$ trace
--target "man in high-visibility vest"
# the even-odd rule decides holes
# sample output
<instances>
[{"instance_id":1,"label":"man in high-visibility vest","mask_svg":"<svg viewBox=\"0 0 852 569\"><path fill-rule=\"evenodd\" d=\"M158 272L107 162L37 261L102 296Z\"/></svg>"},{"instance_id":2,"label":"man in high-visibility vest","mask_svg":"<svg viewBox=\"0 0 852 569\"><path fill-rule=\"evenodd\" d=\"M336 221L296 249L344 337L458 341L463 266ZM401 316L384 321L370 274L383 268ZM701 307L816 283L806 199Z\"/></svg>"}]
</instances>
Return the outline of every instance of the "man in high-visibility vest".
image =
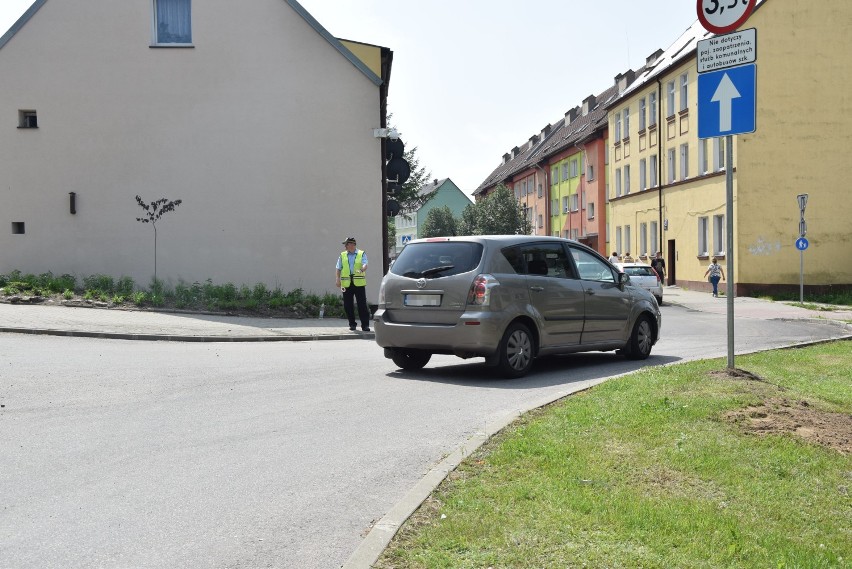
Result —
<instances>
[{"instance_id":1,"label":"man in high-visibility vest","mask_svg":"<svg viewBox=\"0 0 852 569\"><path fill-rule=\"evenodd\" d=\"M366 253L356 248L356 241L354 237L348 237L343 243L345 249L338 258L336 268L336 286L342 290L344 309L349 322L350 331L356 331L356 323L354 311L354 301L357 301L359 317L361 324L362 331L369 332L370 328L369 322L370 314L366 298L366 272L368 261Z\"/></svg>"}]
</instances>

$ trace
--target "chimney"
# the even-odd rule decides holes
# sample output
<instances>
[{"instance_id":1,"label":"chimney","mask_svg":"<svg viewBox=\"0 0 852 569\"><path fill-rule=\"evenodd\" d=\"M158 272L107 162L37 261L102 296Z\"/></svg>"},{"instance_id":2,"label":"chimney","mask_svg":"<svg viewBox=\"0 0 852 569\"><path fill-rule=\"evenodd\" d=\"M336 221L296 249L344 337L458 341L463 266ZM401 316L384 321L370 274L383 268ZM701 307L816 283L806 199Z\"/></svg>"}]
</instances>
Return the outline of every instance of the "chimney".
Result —
<instances>
[{"instance_id":1,"label":"chimney","mask_svg":"<svg viewBox=\"0 0 852 569\"><path fill-rule=\"evenodd\" d=\"M503 162L501 163L505 164L509 161L511 157L509 153L505 153L503 156Z\"/></svg>"},{"instance_id":2,"label":"chimney","mask_svg":"<svg viewBox=\"0 0 852 569\"><path fill-rule=\"evenodd\" d=\"M620 74L615 77L615 82L618 88L619 93L624 91L628 87L630 86L635 79L635 72L629 69L624 73Z\"/></svg>"},{"instance_id":3,"label":"chimney","mask_svg":"<svg viewBox=\"0 0 852 569\"><path fill-rule=\"evenodd\" d=\"M663 53L663 49L658 49L646 58L646 67L649 67L655 64L660 57Z\"/></svg>"},{"instance_id":4,"label":"chimney","mask_svg":"<svg viewBox=\"0 0 852 569\"><path fill-rule=\"evenodd\" d=\"M552 128L551 124L548 124L541 130L540 137L542 140L548 136L552 130Z\"/></svg>"},{"instance_id":5,"label":"chimney","mask_svg":"<svg viewBox=\"0 0 852 569\"><path fill-rule=\"evenodd\" d=\"M589 114L595 108L596 104L596 98L594 95L590 95L590 96L583 100L582 109L582 115L585 116Z\"/></svg>"},{"instance_id":6,"label":"chimney","mask_svg":"<svg viewBox=\"0 0 852 569\"><path fill-rule=\"evenodd\" d=\"M529 141L528 148L531 149L538 143L539 139L540 138L536 135L532 135L529 139Z\"/></svg>"},{"instance_id":7,"label":"chimney","mask_svg":"<svg viewBox=\"0 0 852 569\"><path fill-rule=\"evenodd\" d=\"M519 147L515 146L517 147L513 147L512 152L512 157L513 159L519 155L520 151Z\"/></svg>"},{"instance_id":8,"label":"chimney","mask_svg":"<svg viewBox=\"0 0 852 569\"><path fill-rule=\"evenodd\" d=\"M434 185L437 186L438 184L438 179L434 179Z\"/></svg>"},{"instance_id":9,"label":"chimney","mask_svg":"<svg viewBox=\"0 0 852 569\"><path fill-rule=\"evenodd\" d=\"M578 106L571 109L565 113L565 125L567 125L574 121L578 116L580 111L580 107Z\"/></svg>"}]
</instances>

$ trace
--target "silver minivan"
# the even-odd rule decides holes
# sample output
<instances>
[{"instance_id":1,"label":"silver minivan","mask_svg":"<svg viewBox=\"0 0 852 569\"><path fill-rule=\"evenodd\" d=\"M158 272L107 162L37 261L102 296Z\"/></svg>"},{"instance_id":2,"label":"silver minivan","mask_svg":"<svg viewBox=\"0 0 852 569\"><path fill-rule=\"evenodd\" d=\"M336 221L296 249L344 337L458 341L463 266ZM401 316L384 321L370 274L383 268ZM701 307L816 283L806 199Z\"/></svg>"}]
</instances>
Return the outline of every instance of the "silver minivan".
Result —
<instances>
[{"instance_id":1,"label":"silver minivan","mask_svg":"<svg viewBox=\"0 0 852 569\"><path fill-rule=\"evenodd\" d=\"M382 282L374 321L376 342L401 369L412 370L423 368L434 354L451 354L462 358L483 357L505 377L520 377L528 372L537 356L587 351L615 351L633 359L646 359L660 336L661 316L657 302L649 292L631 284L629 276L620 272L597 252L575 241L553 237L516 235L427 238L409 242L399 255Z\"/></svg>"}]
</instances>

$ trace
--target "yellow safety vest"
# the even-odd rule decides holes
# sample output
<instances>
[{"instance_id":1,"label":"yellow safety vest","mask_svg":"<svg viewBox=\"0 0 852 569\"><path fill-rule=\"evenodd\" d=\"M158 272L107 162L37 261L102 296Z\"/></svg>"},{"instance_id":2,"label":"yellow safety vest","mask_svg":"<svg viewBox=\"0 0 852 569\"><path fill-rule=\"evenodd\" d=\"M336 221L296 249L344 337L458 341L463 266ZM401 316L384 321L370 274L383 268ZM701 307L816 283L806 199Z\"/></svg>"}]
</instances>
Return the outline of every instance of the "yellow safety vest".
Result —
<instances>
[{"instance_id":1,"label":"yellow safety vest","mask_svg":"<svg viewBox=\"0 0 852 569\"><path fill-rule=\"evenodd\" d=\"M361 273L363 252L362 250L356 250L354 266L355 274L351 276L348 256L348 252L345 251L341 253L341 271L340 275L341 283L341 287L347 288L352 284L355 286L366 286L366 278L365 274Z\"/></svg>"}]
</instances>

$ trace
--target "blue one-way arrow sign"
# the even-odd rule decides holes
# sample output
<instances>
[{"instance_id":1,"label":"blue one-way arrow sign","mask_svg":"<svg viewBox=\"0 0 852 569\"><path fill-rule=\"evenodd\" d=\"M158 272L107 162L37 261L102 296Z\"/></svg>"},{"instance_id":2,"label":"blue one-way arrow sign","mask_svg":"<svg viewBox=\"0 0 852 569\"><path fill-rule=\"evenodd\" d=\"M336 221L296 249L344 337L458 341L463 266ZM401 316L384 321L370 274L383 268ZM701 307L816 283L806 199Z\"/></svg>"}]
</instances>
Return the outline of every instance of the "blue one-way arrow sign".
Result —
<instances>
[{"instance_id":1,"label":"blue one-way arrow sign","mask_svg":"<svg viewBox=\"0 0 852 569\"><path fill-rule=\"evenodd\" d=\"M752 132L756 131L756 64L748 64L712 72L701 73L698 77L698 136L702 139Z\"/></svg>"}]
</instances>

